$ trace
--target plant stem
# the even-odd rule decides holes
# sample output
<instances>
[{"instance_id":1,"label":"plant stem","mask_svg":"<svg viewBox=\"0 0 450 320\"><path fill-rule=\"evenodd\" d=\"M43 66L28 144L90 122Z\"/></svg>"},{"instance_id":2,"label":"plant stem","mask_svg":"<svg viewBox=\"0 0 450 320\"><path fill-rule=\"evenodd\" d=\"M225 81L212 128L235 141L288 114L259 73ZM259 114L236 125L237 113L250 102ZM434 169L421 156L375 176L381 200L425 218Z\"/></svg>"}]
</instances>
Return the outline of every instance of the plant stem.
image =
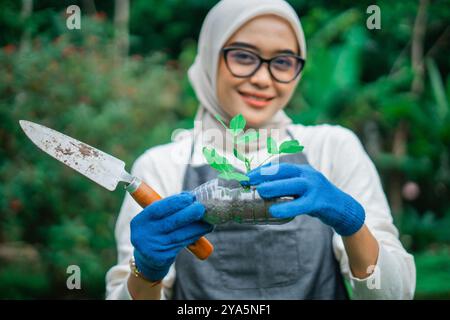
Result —
<instances>
[{"instance_id":1,"label":"plant stem","mask_svg":"<svg viewBox=\"0 0 450 320\"><path fill-rule=\"evenodd\" d=\"M228 129L228 128L224 122L223 123L222 119L218 118L216 118L222 125L227 131Z\"/></svg>"},{"instance_id":2,"label":"plant stem","mask_svg":"<svg viewBox=\"0 0 450 320\"><path fill-rule=\"evenodd\" d=\"M237 152L239 152L238 147L237 140L237 136L233 136L233 148L235 148ZM236 158L242 162L244 162L245 166L246 166L247 172L249 171L247 167L246 162L245 160L242 160L237 157ZM243 154L242 155L246 160L246 156L245 153Z\"/></svg>"},{"instance_id":3,"label":"plant stem","mask_svg":"<svg viewBox=\"0 0 450 320\"><path fill-rule=\"evenodd\" d=\"M274 156L276 155L274 154L271 155L262 162L261 162L259 166L255 167L257 168L261 167L265 162Z\"/></svg>"}]
</instances>

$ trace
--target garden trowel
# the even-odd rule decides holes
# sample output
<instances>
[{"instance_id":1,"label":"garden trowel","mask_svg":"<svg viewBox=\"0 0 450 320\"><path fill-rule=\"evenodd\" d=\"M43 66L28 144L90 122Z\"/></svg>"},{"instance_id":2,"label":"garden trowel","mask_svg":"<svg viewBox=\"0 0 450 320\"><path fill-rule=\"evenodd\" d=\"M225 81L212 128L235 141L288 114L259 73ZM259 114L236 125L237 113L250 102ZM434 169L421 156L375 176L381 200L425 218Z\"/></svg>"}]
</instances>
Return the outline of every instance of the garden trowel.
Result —
<instances>
[{"instance_id":1,"label":"garden trowel","mask_svg":"<svg viewBox=\"0 0 450 320\"><path fill-rule=\"evenodd\" d=\"M111 191L115 190L119 182L126 182L125 188L137 202L143 208L162 198L158 193L144 182L128 173L125 169L125 163L119 159L84 143L47 127L28 121L20 120L20 125L26 134L41 150L100 185ZM213 246L205 237L201 237L198 241L188 247L189 250L200 259L204 260L213 252Z\"/></svg>"}]
</instances>

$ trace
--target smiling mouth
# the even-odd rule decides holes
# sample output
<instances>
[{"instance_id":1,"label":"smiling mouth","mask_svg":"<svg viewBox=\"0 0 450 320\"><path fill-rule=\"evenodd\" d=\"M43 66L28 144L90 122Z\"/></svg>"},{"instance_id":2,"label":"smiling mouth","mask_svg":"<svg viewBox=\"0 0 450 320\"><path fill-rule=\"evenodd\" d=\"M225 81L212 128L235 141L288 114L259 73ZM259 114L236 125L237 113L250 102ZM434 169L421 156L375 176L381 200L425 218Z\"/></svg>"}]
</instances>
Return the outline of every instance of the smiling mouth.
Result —
<instances>
[{"instance_id":1,"label":"smiling mouth","mask_svg":"<svg viewBox=\"0 0 450 320\"><path fill-rule=\"evenodd\" d=\"M274 98L274 97L267 98L265 97L257 96L245 93L238 91L238 92L242 99L248 106L259 109L263 108L268 106Z\"/></svg>"},{"instance_id":2,"label":"smiling mouth","mask_svg":"<svg viewBox=\"0 0 450 320\"><path fill-rule=\"evenodd\" d=\"M275 97L268 97L268 98L260 96L253 95L238 91L238 93L242 96L246 98L249 98L253 100L260 101L269 101L273 99Z\"/></svg>"}]
</instances>

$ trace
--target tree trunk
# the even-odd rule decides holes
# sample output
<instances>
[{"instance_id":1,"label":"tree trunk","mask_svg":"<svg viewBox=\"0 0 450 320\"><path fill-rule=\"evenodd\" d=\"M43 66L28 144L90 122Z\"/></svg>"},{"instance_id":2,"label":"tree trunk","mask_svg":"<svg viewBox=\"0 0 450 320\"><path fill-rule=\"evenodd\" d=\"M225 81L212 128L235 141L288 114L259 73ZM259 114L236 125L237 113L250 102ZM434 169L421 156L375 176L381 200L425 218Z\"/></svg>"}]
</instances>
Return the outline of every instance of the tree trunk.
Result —
<instances>
[{"instance_id":1,"label":"tree trunk","mask_svg":"<svg viewBox=\"0 0 450 320\"><path fill-rule=\"evenodd\" d=\"M428 0L421 0L420 2L418 11L414 25L413 33L413 37L411 51L412 66L414 73L414 79L412 84L411 91L415 94L420 95L423 91L424 85L423 81L424 75L424 42L426 27L426 23L427 17L426 17L428 2Z\"/></svg>"},{"instance_id":2,"label":"tree trunk","mask_svg":"<svg viewBox=\"0 0 450 320\"><path fill-rule=\"evenodd\" d=\"M129 47L129 35L128 31L129 15L129 0L115 0L115 14L114 18L115 34L115 38L116 50L119 57L122 58L126 57L128 55Z\"/></svg>"},{"instance_id":3,"label":"tree trunk","mask_svg":"<svg viewBox=\"0 0 450 320\"><path fill-rule=\"evenodd\" d=\"M96 8L94 0L82 0L84 14L85 13L89 15L93 15L96 14Z\"/></svg>"},{"instance_id":4,"label":"tree trunk","mask_svg":"<svg viewBox=\"0 0 450 320\"><path fill-rule=\"evenodd\" d=\"M33 10L33 0L22 0L22 7L21 11L20 18L23 24L31 15ZM19 51L21 52L29 48L30 42L30 33L29 29L25 26L24 31L21 38Z\"/></svg>"},{"instance_id":5,"label":"tree trunk","mask_svg":"<svg viewBox=\"0 0 450 320\"><path fill-rule=\"evenodd\" d=\"M423 92L424 86L424 42L426 27L426 17L428 2L428 0L421 0L419 6L413 29L412 39L411 54L412 68L414 72L414 76L410 91L415 95L419 96ZM404 177L400 170L396 170L390 180L390 200L392 211L397 214L401 212L403 208L402 189ZM392 154L399 159L405 156L407 151L407 145L406 145L409 133L409 123L405 120L401 120L394 133L392 149Z\"/></svg>"}]
</instances>

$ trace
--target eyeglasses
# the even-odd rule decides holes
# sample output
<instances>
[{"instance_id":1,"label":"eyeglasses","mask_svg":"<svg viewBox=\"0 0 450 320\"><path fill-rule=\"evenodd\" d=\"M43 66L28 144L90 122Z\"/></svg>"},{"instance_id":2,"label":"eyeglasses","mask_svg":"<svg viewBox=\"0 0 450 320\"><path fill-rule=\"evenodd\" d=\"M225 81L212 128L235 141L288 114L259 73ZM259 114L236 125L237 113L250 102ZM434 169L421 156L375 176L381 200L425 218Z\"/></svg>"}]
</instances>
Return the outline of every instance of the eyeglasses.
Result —
<instances>
[{"instance_id":1,"label":"eyeglasses","mask_svg":"<svg viewBox=\"0 0 450 320\"><path fill-rule=\"evenodd\" d=\"M269 72L273 79L282 83L288 83L294 80L300 73L304 67L305 63L304 59L297 55L291 54L282 54L269 59L265 59L251 51L239 48L231 47L227 47L222 49L225 62L228 69L235 77L244 78L253 76L259 69L263 63L267 63L269 67Z\"/></svg>"}]
</instances>

